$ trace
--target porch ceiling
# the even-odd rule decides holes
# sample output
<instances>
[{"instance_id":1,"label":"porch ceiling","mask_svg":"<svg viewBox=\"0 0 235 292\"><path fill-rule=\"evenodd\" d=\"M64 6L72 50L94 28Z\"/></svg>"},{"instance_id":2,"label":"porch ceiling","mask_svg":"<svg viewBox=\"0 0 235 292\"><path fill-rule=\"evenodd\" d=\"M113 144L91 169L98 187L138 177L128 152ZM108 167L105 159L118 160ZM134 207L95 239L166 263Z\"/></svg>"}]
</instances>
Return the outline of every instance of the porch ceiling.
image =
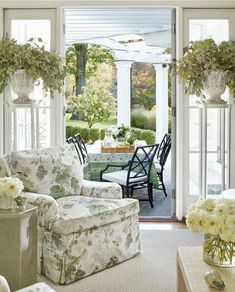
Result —
<instances>
[{"instance_id":1,"label":"porch ceiling","mask_svg":"<svg viewBox=\"0 0 235 292\"><path fill-rule=\"evenodd\" d=\"M66 27L65 31L66 35L66 46L69 46L74 43L92 43L101 45L111 49L114 53L117 59L127 58L131 59L136 58L141 61L140 53L144 54L143 57L143 61L159 62L158 57L164 52L165 48L171 47L171 8L143 9L119 9L115 8L113 9L65 9L65 21Z\"/></svg>"}]
</instances>

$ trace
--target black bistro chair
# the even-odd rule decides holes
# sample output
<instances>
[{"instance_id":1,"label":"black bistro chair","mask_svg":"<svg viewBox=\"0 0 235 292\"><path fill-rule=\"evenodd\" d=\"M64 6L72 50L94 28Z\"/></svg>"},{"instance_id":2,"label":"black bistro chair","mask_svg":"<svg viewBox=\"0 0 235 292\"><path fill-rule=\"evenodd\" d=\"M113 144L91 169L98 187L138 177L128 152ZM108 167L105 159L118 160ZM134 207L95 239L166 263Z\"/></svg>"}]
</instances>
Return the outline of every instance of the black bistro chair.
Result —
<instances>
[{"instance_id":1,"label":"black bistro chair","mask_svg":"<svg viewBox=\"0 0 235 292\"><path fill-rule=\"evenodd\" d=\"M79 147L78 146L77 142L75 141L73 137L70 137L66 139L67 143L69 144L73 144L75 147L79 160L81 165L83 164L83 160L81 151Z\"/></svg>"},{"instance_id":2,"label":"black bistro chair","mask_svg":"<svg viewBox=\"0 0 235 292\"><path fill-rule=\"evenodd\" d=\"M84 165L88 163L88 154L86 146L84 141L80 135L79 133L78 133L74 135L74 137L81 154L82 164Z\"/></svg>"},{"instance_id":3,"label":"black bistro chair","mask_svg":"<svg viewBox=\"0 0 235 292\"><path fill-rule=\"evenodd\" d=\"M156 156L155 168L156 168L158 179L158 189L163 191L166 197L167 197L167 194L163 178L163 173L165 165L166 162L171 149L171 135L169 134L165 134L159 146Z\"/></svg>"},{"instance_id":4,"label":"black bistro chair","mask_svg":"<svg viewBox=\"0 0 235 292\"><path fill-rule=\"evenodd\" d=\"M148 199L141 199L139 200L149 201L152 208L154 207L153 202L153 190L152 192L153 187L150 178L151 167L153 162L153 160L158 148L158 144L149 145L145 146L137 147L130 161L126 165L122 165L108 164L105 169L100 172L100 180L103 181L118 182L126 191L126 197L132 197L135 189L147 188L148 195ZM121 168L121 170L111 172L107 172L110 167L115 168Z\"/></svg>"}]
</instances>

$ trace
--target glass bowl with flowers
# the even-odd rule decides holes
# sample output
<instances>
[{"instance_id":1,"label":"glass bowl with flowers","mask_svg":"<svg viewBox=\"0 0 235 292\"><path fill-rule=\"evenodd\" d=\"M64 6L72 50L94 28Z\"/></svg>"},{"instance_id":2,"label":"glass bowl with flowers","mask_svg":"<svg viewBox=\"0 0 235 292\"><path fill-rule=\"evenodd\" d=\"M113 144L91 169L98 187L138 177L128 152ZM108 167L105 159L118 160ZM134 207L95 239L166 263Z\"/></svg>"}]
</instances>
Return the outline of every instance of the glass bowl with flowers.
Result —
<instances>
[{"instance_id":1,"label":"glass bowl with flowers","mask_svg":"<svg viewBox=\"0 0 235 292\"><path fill-rule=\"evenodd\" d=\"M189 229L194 232L200 232L204 233L203 253L203 257L204 261L211 265L222 267L230 267L235 266L235 199L221 198L216 199L208 198L203 200L200 200L195 204L190 207L187 213L186 223Z\"/></svg>"},{"instance_id":2,"label":"glass bowl with flowers","mask_svg":"<svg viewBox=\"0 0 235 292\"><path fill-rule=\"evenodd\" d=\"M23 184L18 178L10 177L3 177L5 178L0 178L0 209L12 209L13 207L14 198L20 195L24 188Z\"/></svg>"},{"instance_id":3,"label":"glass bowl with flowers","mask_svg":"<svg viewBox=\"0 0 235 292\"><path fill-rule=\"evenodd\" d=\"M120 126L116 125L111 127L112 133L112 135L116 142L120 143L124 145L132 145L137 138L137 137L132 128L128 127L123 124Z\"/></svg>"}]
</instances>

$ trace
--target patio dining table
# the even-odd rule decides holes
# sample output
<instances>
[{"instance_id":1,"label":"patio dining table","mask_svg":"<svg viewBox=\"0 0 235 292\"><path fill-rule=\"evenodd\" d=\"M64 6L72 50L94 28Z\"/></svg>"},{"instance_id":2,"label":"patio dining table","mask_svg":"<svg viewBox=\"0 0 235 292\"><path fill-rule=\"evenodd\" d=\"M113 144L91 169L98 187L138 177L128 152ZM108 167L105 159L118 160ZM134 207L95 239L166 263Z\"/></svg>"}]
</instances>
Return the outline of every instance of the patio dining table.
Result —
<instances>
[{"instance_id":1,"label":"patio dining table","mask_svg":"<svg viewBox=\"0 0 235 292\"><path fill-rule=\"evenodd\" d=\"M100 181L100 171L104 169L107 165L108 164L123 165L127 164L130 159L132 158L133 154L134 153L119 153L121 152L115 153L116 152L108 153L102 153L101 150L101 141L97 141L92 145L88 145L87 149L88 151L88 162L87 164L84 168L84 178L88 180L99 181ZM150 179L153 184L153 188L157 188L158 184L157 173L154 165L153 163L151 170ZM110 167L109 171L115 171L118 169Z\"/></svg>"}]
</instances>

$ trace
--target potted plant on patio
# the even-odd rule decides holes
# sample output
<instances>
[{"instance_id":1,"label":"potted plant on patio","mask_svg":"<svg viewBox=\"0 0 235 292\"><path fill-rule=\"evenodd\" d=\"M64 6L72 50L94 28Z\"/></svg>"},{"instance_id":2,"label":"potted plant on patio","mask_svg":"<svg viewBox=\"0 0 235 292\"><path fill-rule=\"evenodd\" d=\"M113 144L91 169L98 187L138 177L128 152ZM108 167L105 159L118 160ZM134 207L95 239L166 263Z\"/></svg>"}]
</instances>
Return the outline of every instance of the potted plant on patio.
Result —
<instances>
[{"instance_id":1,"label":"potted plant on patio","mask_svg":"<svg viewBox=\"0 0 235 292\"><path fill-rule=\"evenodd\" d=\"M226 103L220 97L227 86L231 91L232 95L235 96L235 41L224 41L218 44L217 45L213 39L207 39L199 41L191 42L185 55L177 60L176 69L176 73L185 83L185 93L200 96L205 94L209 95L209 99L205 102L210 103Z\"/></svg>"},{"instance_id":2,"label":"potted plant on patio","mask_svg":"<svg viewBox=\"0 0 235 292\"><path fill-rule=\"evenodd\" d=\"M18 103L26 103L30 102L28 95L33 89L35 81L39 81L41 79L43 82L43 88L46 92L50 92L52 98L55 90L61 92L64 82L64 69L61 57L55 52L46 51L44 47L36 43L30 44L18 44L15 39L11 39L6 34L0 41L0 91L1 93L10 81L14 92L19 96ZM30 42L34 41L31 38ZM42 40L38 39L39 43Z\"/></svg>"}]
</instances>

